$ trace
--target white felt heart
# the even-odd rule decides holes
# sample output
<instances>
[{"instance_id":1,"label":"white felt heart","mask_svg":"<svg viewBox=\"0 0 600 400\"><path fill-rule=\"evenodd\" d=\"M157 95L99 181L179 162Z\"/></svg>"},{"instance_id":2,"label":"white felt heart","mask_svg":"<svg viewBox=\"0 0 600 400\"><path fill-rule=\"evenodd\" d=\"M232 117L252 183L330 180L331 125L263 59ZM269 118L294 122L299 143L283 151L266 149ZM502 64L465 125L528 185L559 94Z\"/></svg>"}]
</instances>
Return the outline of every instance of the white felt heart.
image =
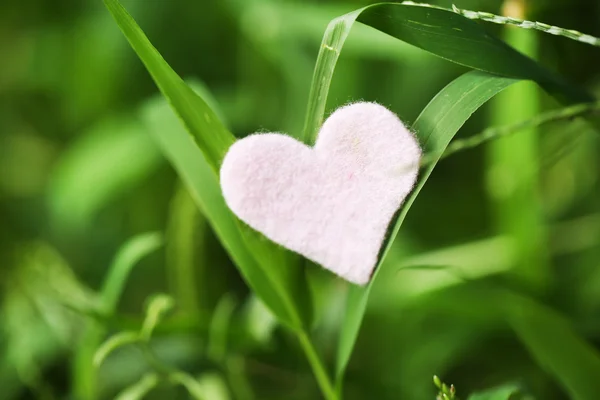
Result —
<instances>
[{"instance_id":1,"label":"white felt heart","mask_svg":"<svg viewBox=\"0 0 600 400\"><path fill-rule=\"evenodd\" d=\"M418 172L421 150L415 138L395 114L378 104L365 102L351 104L336 110L323 124L313 149L286 135L273 133L251 135L233 144L224 159L220 174L221 187L227 204L238 217L273 241L302 255L350 281L359 284L366 284L371 276L390 221L414 185Z\"/></svg>"}]
</instances>

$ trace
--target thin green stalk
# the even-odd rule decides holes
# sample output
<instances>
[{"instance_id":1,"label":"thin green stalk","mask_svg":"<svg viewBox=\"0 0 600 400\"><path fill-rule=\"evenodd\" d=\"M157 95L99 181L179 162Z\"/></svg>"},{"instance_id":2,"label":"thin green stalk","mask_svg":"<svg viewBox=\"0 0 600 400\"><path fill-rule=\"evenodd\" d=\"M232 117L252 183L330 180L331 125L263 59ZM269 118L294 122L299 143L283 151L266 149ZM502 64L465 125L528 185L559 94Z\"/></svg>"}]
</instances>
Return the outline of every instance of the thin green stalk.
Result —
<instances>
[{"instance_id":1,"label":"thin green stalk","mask_svg":"<svg viewBox=\"0 0 600 400\"><path fill-rule=\"evenodd\" d=\"M535 21L531 21L507 16L501 16L485 12L463 10L453 5L453 11L467 18L477 20L481 20L498 24L514 25L520 28L538 30L550 34L563 37L591 45L600 47L600 38L599 38L573 30L563 28Z\"/></svg>"},{"instance_id":2,"label":"thin green stalk","mask_svg":"<svg viewBox=\"0 0 600 400\"><path fill-rule=\"evenodd\" d=\"M511 25L526 29L532 29L557 36L561 36L573 40L595 46L600 47L600 38L574 30L564 28L550 25L545 23L517 18L509 16L502 16L493 14L488 12L474 11L461 9L452 4L452 11L469 19L478 20L505 25ZM440 9L447 9L447 8L425 3L409 1L405 1L400 4L417 6Z\"/></svg>"},{"instance_id":3,"label":"thin green stalk","mask_svg":"<svg viewBox=\"0 0 600 400\"><path fill-rule=\"evenodd\" d=\"M312 342L304 330L297 333L298 338L305 354L310 364L319 385L322 393L326 400L339 400L340 398L336 392L328 374Z\"/></svg>"},{"instance_id":4,"label":"thin green stalk","mask_svg":"<svg viewBox=\"0 0 600 400\"><path fill-rule=\"evenodd\" d=\"M533 118L513 124L499 127L491 127L486 129L480 133L461 140L454 140L448 147L440 159L443 159L461 151L471 149L493 140L508 136L517 132L531 128L538 127L553 122L570 119L600 112L600 102L579 104L572 106L539 114ZM424 166L433 162L434 155L428 154L421 159L421 165Z\"/></svg>"}]
</instances>

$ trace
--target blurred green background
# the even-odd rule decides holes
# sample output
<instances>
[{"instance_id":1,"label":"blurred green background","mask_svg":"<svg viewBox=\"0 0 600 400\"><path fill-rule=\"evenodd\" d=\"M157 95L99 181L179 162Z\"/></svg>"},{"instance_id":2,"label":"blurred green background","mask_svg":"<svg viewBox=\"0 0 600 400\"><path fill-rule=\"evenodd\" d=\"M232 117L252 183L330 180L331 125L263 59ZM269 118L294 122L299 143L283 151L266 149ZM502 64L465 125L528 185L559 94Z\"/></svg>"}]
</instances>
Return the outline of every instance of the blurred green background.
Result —
<instances>
[{"instance_id":1,"label":"blurred green background","mask_svg":"<svg viewBox=\"0 0 600 400\"><path fill-rule=\"evenodd\" d=\"M148 297L162 291L175 298L175 310L158 327L150 345L162 361L196 376L210 399L320 399L318 387L293 335L276 325L264 307L253 297L176 175L149 136L145 112L152 107L165 107L154 84L100 0L3 0L0 9L0 399L109 399L139 380L150 366L137 349L126 346L110 355L98 370L91 364L94 351L109 334L141 326ZM531 349L524 335L502 310L503 301L490 288L507 287L563 314L594 355L600 343L600 217L597 137L582 121L565 121L515 135L448 158L438 166L408 216L387 262L399 265L375 287L346 381L346 399L433 399L436 394L430 378L436 373L457 386L460 395L514 381L527 393L544 400L570 398L552 370ZM322 35L329 20L370 3L356 0L122 0L166 60L181 76L212 97L213 104L227 126L239 137L258 131L301 132L309 87ZM364 27L355 27L340 58L329 97L330 108L358 99L383 103L410 124L434 95L465 69ZM487 29L592 93L600 93L600 49L563 38L488 24ZM533 85L525 82L507 91L475 114L458 135L465 138L488 127L521 121L558 105ZM93 312L98 292L120 247L138 234L152 247L158 239L147 232L162 234L165 244L141 260L129 277L115 317L106 318ZM525 17L600 36L600 2L592 0L539 0L527 2ZM329 279L325 272L314 271L320 320L314 335L328 365L333 363L346 284ZM454 0L459 8L502 13L500 0ZM147 397L158 399L189 398L182 388L162 385ZM562 332L537 332L534 338L560 353ZM400 271L400 265L444 267ZM571 365L576 376L585 366ZM544 318L537 311L523 318ZM438 1L448 8L452 1Z\"/></svg>"}]
</instances>

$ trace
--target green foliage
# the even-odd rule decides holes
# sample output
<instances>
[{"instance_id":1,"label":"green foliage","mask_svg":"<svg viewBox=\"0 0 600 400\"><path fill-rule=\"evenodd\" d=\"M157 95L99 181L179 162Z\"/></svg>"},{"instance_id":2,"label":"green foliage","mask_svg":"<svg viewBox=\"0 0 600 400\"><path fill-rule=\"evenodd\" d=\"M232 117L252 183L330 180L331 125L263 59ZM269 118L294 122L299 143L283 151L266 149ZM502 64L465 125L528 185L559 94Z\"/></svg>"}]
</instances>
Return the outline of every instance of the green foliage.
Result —
<instances>
[{"instance_id":1,"label":"green foliage","mask_svg":"<svg viewBox=\"0 0 600 400\"><path fill-rule=\"evenodd\" d=\"M570 29L566 29L535 21L529 21L509 16L507 17L485 12L478 12L467 10L461 10L453 4L452 10L470 19L479 20L501 24L506 24L515 25L524 29L534 29L555 35L561 36L595 46L600 46L600 40L599 38Z\"/></svg>"},{"instance_id":2,"label":"green foliage","mask_svg":"<svg viewBox=\"0 0 600 400\"><path fill-rule=\"evenodd\" d=\"M417 119L413 127L426 153L431 154L439 159L455 134L469 117L483 104L498 92L515 82L515 80L474 71L456 79L433 99ZM341 339L337 369L338 379L342 379L344 371L350 357L365 311L372 284L364 288L351 288L349 295L345 321ZM392 244L409 209L435 167L435 163L431 163L421 173L417 184L412 193L403 205L390 233L383 251L382 260L384 259ZM381 269L381 264L376 271L372 282L374 282Z\"/></svg>"},{"instance_id":3,"label":"green foliage","mask_svg":"<svg viewBox=\"0 0 600 400\"><path fill-rule=\"evenodd\" d=\"M118 400L137 400L142 399L153 389L159 384L159 380L157 374L148 374L139 381L133 385L129 387L119 394L116 398Z\"/></svg>"},{"instance_id":4,"label":"green foliage","mask_svg":"<svg viewBox=\"0 0 600 400\"><path fill-rule=\"evenodd\" d=\"M519 398L515 395L518 395L520 391L517 385L511 384L507 384L481 392L473 394L468 397L468 400L509 400Z\"/></svg>"},{"instance_id":5,"label":"green foliage","mask_svg":"<svg viewBox=\"0 0 600 400\"><path fill-rule=\"evenodd\" d=\"M174 307L174 301L170 296L163 294L156 294L149 299L144 320L141 329L137 332L124 331L116 334L105 341L96 351L94 358L94 366L99 367L111 353L125 346L132 345L138 345L149 363L155 371L145 375L137 382L131 385L120 393L116 398L123 400L143 399L147 394L161 383L178 384L184 387L194 399L200 400L218 398L227 398L220 394L215 397L213 389L207 390L207 385L197 380L185 372L173 368L163 363L151 347L150 343L154 329L163 319L168 311ZM215 380L214 376L207 377L211 382ZM218 389L222 394L224 389ZM209 383L209 387L214 386Z\"/></svg>"},{"instance_id":6,"label":"green foliage","mask_svg":"<svg viewBox=\"0 0 600 400\"><path fill-rule=\"evenodd\" d=\"M593 347L583 340L561 316L530 299L516 295L507 295L504 301L510 323L522 342L537 361L541 365L559 382L564 386L572 399L592 399L600 389L600 383L596 377L600 376L600 353Z\"/></svg>"},{"instance_id":7,"label":"green foliage","mask_svg":"<svg viewBox=\"0 0 600 400\"><path fill-rule=\"evenodd\" d=\"M204 100L195 94L173 71L147 39L141 30L118 1L106 0L105 4L134 49L144 63L162 92L170 102L193 136L211 167L217 169L219 164L227 149L233 143L234 138L223 126L219 121L216 115L207 105Z\"/></svg>"},{"instance_id":8,"label":"green foliage","mask_svg":"<svg viewBox=\"0 0 600 400\"><path fill-rule=\"evenodd\" d=\"M52 173L48 198L49 206L55 229L72 234L77 234L90 228L93 217L103 205L118 198L132 186L151 175L162 163L160 152L154 144L148 141L143 124L132 118L110 118L93 127L68 149ZM132 152L137 152L137 157L130 157Z\"/></svg>"},{"instance_id":9,"label":"green foliage","mask_svg":"<svg viewBox=\"0 0 600 400\"><path fill-rule=\"evenodd\" d=\"M179 131L180 141L174 142L173 133L163 129L156 134L169 136L156 139L165 153L180 170L182 175L195 177L194 184L199 186L193 191L197 193L196 200L207 216L249 283L253 288L283 321L297 330L309 325L308 295L297 266L297 258L244 226L235 218L226 206L221 196L216 173L225 152L234 139L203 100L190 89L165 62L122 6L117 1L107 0L106 4L135 50L144 62L163 93L168 99L188 130L196 140L197 147L192 143L185 132Z\"/></svg>"},{"instance_id":10,"label":"green foliage","mask_svg":"<svg viewBox=\"0 0 600 400\"><path fill-rule=\"evenodd\" d=\"M323 119L327 95L337 60L346 39L355 21L363 23L389 35L453 62L475 69L495 74L514 78L534 80L551 93L572 102L592 101L592 97L583 92L578 91L531 60L488 33L478 25L448 10L409 4L380 3L371 5L340 17L330 23L325 34L318 57L312 84L305 129L305 142L313 143Z\"/></svg>"},{"instance_id":11,"label":"green foliage","mask_svg":"<svg viewBox=\"0 0 600 400\"><path fill-rule=\"evenodd\" d=\"M124 245L116 256L110 268L103 286L101 290L101 299L103 311L110 314L114 313L119 299L123 292L128 278L132 270L142 258L161 247L163 243L161 234L155 232L134 237Z\"/></svg>"},{"instance_id":12,"label":"green foliage","mask_svg":"<svg viewBox=\"0 0 600 400\"><path fill-rule=\"evenodd\" d=\"M457 400L456 394L456 390L453 384L449 386L441 381L437 375L434 375L433 380L434 384L439 390L436 400Z\"/></svg>"},{"instance_id":13,"label":"green foliage","mask_svg":"<svg viewBox=\"0 0 600 400\"><path fill-rule=\"evenodd\" d=\"M152 399L184 397L204 400L305 399L416 399L469 400L561 399L592 400L600 393L597 313L600 307L598 172L597 113L598 52L596 36L597 16L577 0L571 9L548 2L530 8L527 1L507 0L497 14L468 9L496 9L496 2L466 0L454 6L443 0L431 6L412 2L371 4L358 10L350 0L302 2L267 0L137 2L104 0L107 12L96 5L58 0L52 8L34 0L35 5L0 5L0 54L7 61L0 78L0 122L0 214L7 222L0 225L0 252L3 262L0 318L0 385L3 398ZM238 220L226 206L219 185L220 162L237 135L259 130L283 130L311 145L326 114L333 107L358 98L378 101L397 112L419 139L425 153L417 185L392 222L373 279L366 287L349 286L297 255L274 244ZM431 370L452 378L459 390L435 377L431 387ZM71 369L67 388L54 372ZM578 31L539 23L533 19L552 20ZM510 9L520 11L519 18L499 15Z\"/></svg>"}]
</instances>

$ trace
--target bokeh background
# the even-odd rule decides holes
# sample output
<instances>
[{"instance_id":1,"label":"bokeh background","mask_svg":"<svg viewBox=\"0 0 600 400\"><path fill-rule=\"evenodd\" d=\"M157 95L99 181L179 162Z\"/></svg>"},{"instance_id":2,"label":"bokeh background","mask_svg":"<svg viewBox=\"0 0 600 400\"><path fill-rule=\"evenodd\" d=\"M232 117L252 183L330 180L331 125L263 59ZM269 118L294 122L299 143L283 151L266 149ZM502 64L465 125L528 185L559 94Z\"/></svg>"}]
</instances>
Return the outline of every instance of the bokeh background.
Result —
<instances>
[{"instance_id":1,"label":"bokeh background","mask_svg":"<svg viewBox=\"0 0 600 400\"><path fill-rule=\"evenodd\" d=\"M160 94L100 0L2 0L0 10L0 399L109 399L138 380L150 367L138 350L127 346L110 355L98 370L91 363L94 350L109 334L141 326L149 296L163 291L174 297L176 308L158 328L150 344L162 361L193 374L211 394L210 399L317 399L321 395L294 337L276 324L250 291L148 132L143 111L160 101ZM600 344L600 228L597 136L582 121L564 121L514 135L453 156L440 163L411 210L387 262L399 265L391 276L375 288L347 378L347 399L433 399L436 391L431 381L433 373L456 385L460 396L506 382L518 382L525 392L544 400L569 398L555 376L531 354L500 310L488 302L488 285L501 285L533 298L565 316L593 353ZM231 131L240 137L256 131L299 132L302 128L312 73L322 35L330 19L370 3L356 0L125 0L121 1L172 67L206 94ZM438 90L467 70L360 25L354 29L340 58L329 97L330 108L358 99L381 102L410 124ZM600 49L559 37L487 24L486 28L579 86L596 93L600 91ZM117 252L129 239L151 231L164 238L164 245L140 261L129 278L115 317L107 319L90 311ZM476 113L458 135L465 138L488 127L524 120L558 104L527 82L511 89ZM525 17L600 36L600 2L593 0L533 0L526 3ZM314 334L328 365L333 364L346 284L317 272L319 321ZM502 13L503 3L498 0L454 0L459 8ZM186 390L162 385L146 398L164 399L189 398ZM400 271L400 265L440 267ZM435 3L450 7L450 0Z\"/></svg>"}]
</instances>

